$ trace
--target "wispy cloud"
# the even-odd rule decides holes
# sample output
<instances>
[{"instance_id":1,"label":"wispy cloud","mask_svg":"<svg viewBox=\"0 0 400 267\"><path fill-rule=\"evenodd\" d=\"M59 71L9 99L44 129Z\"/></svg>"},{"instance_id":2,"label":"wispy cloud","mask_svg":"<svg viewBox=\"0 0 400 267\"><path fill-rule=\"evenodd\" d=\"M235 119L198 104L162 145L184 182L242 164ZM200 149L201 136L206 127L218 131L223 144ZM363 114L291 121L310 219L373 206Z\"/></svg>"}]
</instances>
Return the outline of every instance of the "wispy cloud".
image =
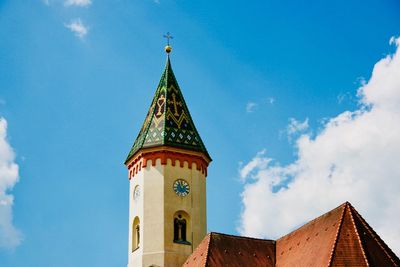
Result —
<instances>
[{"instance_id":1,"label":"wispy cloud","mask_svg":"<svg viewBox=\"0 0 400 267\"><path fill-rule=\"evenodd\" d=\"M239 174L245 183L242 195L243 211L241 215L240 232L245 235L272 238L285 234L297 226L348 200L356 207L395 252L400 253L400 195L398 191L400 187L400 167L399 163L400 139L400 61L400 38L392 38L390 42L397 45L397 50L393 55L389 55L375 64L370 80L359 88L358 97L360 108L354 111L346 111L330 119L322 125L320 133L313 137L309 134L304 134L297 138L295 148L297 159L286 165L280 165L265 153L259 153L239 170ZM307 121L292 123L292 133L305 128L309 125Z\"/></svg>"},{"instance_id":2,"label":"wispy cloud","mask_svg":"<svg viewBox=\"0 0 400 267\"><path fill-rule=\"evenodd\" d=\"M7 122L4 118L0 117L0 248L5 248L10 249L14 248L20 244L22 240L22 235L14 226L12 222L13 215L12 211L13 201L13 196L9 192L19 180L19 166L15 162L15 154L7 139Z\"/></svg>"},{"instance_id":3,"label":"wispy cloud","mask_svg":"<svg viewBox=\"0 0 400 267\"><path fill-rule=\"evenodd\" d=\"M337 102L340 104L342 104L347 97L348 95L348 93L340 93L337 97Z\"/></svg>"},{"instance_id":4,"label":"wispy cloud","mask_svg":"<svg viewBox=\"0 0 400 267\"><path fill-rule=\"evenodd\" d=\"M92 1L90 0L66 0L64 3L65 6L73 6L86 7L92 4Z\"/></svg>"},{"instance_id":5,"label":"wispy cloud","mask_svg":"<svg viewBox=\"0 0 400 267\"><path fill-rule=\"evenodd\" d=\"M275 102L275 98L273 97L268 97L267 100L268 104L273 105Z\"/></svg>"},{"instance_id":6,"label":"wispy cloud","mask_svg":"<svg viewBox=\"0 0 400 267\"><path fill-rule=\"evenodd\" d=\"M288 123L286 130L283 132L286 132L289 142L290 140L291 142L292 138L297 136L300 134L304 133L309 127L309 121L307 117L303 122L297 120L293 118L289 118L289 125Z\"/></svg>"},{"instance_id":7,"label":"wispy cloud","mask_svg":"<svg viewBox=\"0 0 400 267\"><path fill-rule=\"evenodd\" d=\"M270 162L271 160L265 157L266 153L266 150L264 149L260 151L259 151L255 157L248 163L247 163L244 167L242 163L240 163L240 167L239 171L240 177L243 181L247 178L254 169L259 168L266 168Z\"/></svg>"},{"instance_id":8,"label":"wispy cloud","mask_svg":"<svg viewBox=\"0 0 400 267\"><path fill-rule=\"evenodd\" d=\"M74 19L76 20L72 20L69 24L65 24L65 27L69 29L78 37L82 39L88 34L89 28L83 24L83 22L79 19Z\"/></svg>"},{"instance_id":9,"label":"wispy cloud","mask_svg":"<svg viewBox=\"0 0 400 267\"><path fill-rule=\"evenodd\" d=\"M340 93L337 97L337 102L338 104L349 103L354 103L354 104L358 103L359 100L353 94L349 92L344 92L346 93Z\"/></svg>"},{"instance_id":10,"label":"wispy cloud","mask_svg":"<svg viewBox=\"0 0 400 267\"><path fill-rule=\"evenodd\" d=\"M248 102L246 105L246 112L249 113L255 112L254 111L258 105L257 103L253 102Z\"/></svg>"}]
</instances>

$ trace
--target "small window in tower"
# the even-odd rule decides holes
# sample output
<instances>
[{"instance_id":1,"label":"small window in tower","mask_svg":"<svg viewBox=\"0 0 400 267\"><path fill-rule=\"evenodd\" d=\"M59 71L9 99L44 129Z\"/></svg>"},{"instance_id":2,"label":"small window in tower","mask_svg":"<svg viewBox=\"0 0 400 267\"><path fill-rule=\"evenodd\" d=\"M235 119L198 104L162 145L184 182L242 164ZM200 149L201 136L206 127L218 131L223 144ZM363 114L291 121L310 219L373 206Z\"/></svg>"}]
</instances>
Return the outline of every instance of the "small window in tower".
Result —
<instances>
[{"instance_id":1,"label":"small window in tower","mask_svg":"<svg viewBox=\"0 0 400 267\"><path fill-rule=\"evenodd\" d=\"M176 217L175 215L174 218L174 240L173 238L174 243L185 244L186 244L190 245L191 243L187 240L188 226L188 218L187 214L185 217L182 213L177 213Z\"/></svg>"},{"instance_id":2,"label":"small window in tower","mask_svg":"<svg viewBox=\"0 0 400 267\"><path fill-rule=\"evenodd\" d=\"M137 246L139 246L140 242L140 227L141 226L137 225L135 231L136 229L136 236L137 242Z\"/></svg>"},{"instance_id":3,"label":"small window in tower","mask_svg":"<svg viewBox=\"0 0 400 267\"><path fill-rule=\"evenodd\" d=\"M138 217L135 217L135 218L132 225L132 252L139 248L140 242L140 222Z\"/></svg>"}]
</instances>

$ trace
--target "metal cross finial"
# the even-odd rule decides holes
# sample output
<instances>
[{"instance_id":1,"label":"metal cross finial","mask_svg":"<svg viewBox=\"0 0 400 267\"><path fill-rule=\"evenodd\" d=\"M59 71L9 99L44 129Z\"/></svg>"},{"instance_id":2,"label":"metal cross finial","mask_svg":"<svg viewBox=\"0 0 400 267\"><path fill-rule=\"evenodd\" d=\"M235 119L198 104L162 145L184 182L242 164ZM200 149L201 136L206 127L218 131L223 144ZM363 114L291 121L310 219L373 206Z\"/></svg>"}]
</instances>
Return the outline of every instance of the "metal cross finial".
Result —
<instances>
[{"instance_id":1,"label":"metal cross finial","mask_svg":"<svg viewBox=\"0 0 400 267\"><path fill-rule=\"evenodd\" d=\"M173 35L172 37L168 31L166 35L163 35L163 37L167 39L167 44L169 47L170 43L170 39L173 39Z\"/></svg>"}]
</instances>

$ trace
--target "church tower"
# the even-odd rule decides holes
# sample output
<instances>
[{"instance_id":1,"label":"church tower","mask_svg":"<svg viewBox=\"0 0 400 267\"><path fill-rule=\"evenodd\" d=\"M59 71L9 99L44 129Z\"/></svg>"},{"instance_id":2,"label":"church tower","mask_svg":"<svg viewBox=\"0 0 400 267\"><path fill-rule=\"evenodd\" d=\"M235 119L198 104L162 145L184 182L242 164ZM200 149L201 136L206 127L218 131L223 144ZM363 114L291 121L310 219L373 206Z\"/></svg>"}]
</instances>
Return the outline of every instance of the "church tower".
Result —
<instances>
[{"instance_id":1,"label":"church tower","mask_svg":"<svg viewBox=\"0 0 400 267\"><path fill-rule=\"evenodd\" d=\"M130 188L129 192L129 238L128 267L146 267L150 266L171 267L181 266L206 235L206 184L207 168L211 159L197 131L171 67L170 56L171 48L168 44L165 49L167 53L167 62L146 118L125 162L128 172Z\"/></svg>"}]
</instances>

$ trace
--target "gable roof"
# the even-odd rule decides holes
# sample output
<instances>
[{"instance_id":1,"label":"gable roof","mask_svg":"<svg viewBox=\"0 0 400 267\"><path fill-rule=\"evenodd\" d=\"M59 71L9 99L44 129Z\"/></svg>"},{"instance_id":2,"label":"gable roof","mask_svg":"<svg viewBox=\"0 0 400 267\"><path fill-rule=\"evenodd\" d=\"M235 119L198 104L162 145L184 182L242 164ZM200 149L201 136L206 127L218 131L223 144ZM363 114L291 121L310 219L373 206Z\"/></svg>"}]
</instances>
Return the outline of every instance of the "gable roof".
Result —
<instances>
[{"instance_id":1,"label":"gable roof","mask_svg":"<svg viewBox=\"0 0 400 267\"><path fill-rule=\"evenodd\" d=\"M276 241L226 235L215 233L209 233L192 255L188 259L183 266L211 266L228 266L305 267L400 267L400 260L360 215L348 201L334 209L313 220L294 231L280 238Z\"/></svg>"},{"instance_id":2,"label":"gable roof","mask_svg":"<svg viewBox=\"0 0 400 267\"><path fill-rule=\"evenodd\" d=\"M271 240L267 240L236 236L212 232L207 235L193 253L182 266L185 267L196 267L205 266L209 267L230 266L252 266L275 267L275 241Z\"/></svg>"},{"instance_id":3,"label":"gable roof","mask_svg":"<svg viewBox=\"0 0 400 267\"><path fill-rule=\"evenodd\" d=\"M142 127L127 157L125 163L135 155L140 149L149 147L162 146L169 146L191 150L204 153L207 158L211 159L203 143L192 119L187 106L172 69L169 56L168 55L166 65L148 112Z\"/></svg>"},{"instance_id":4,"label":"gable roof","mask_svg":"<svg viewBox=\"0 0 400 267\"><path fill-rule=\"evenodd\" d=\"M339 266L400 266L400 260L366 222L350 203L346 202L333 210L311 221L305 225L285 236L277 240L276 246L277 267L301 266L313 267L328 266L326 267Z\"/></svg>"},{"instance_id":5,"label":"gable roof","mask_svg":"<svg viewBox=\"0 0 400 267\"><path fill-rule=\"evenodd\" d=\"M400 266L400 259L396 255L369 225L355 209L355 208L348 203L347 204L351 212L353 227L356 229L357 235L360 241L362 250L368 264L368 266ZM333 266L338 266L336 265L330 265Z\"/></svg>"},{"instance_id":6,"label":"gable roof","mask_svg":"<svg viewBox=\"0 0 400 267\"><path fill-rule=\"evenodd\" d=\"M308 266L306 267L316 266L320 267L325 266L329 266L330 259L340 224L344 209L344 205L337 208L317 218L285 236L284 236L277 240L276 249L277 267L300 266Z\"/></svg>"}]
</instances>

